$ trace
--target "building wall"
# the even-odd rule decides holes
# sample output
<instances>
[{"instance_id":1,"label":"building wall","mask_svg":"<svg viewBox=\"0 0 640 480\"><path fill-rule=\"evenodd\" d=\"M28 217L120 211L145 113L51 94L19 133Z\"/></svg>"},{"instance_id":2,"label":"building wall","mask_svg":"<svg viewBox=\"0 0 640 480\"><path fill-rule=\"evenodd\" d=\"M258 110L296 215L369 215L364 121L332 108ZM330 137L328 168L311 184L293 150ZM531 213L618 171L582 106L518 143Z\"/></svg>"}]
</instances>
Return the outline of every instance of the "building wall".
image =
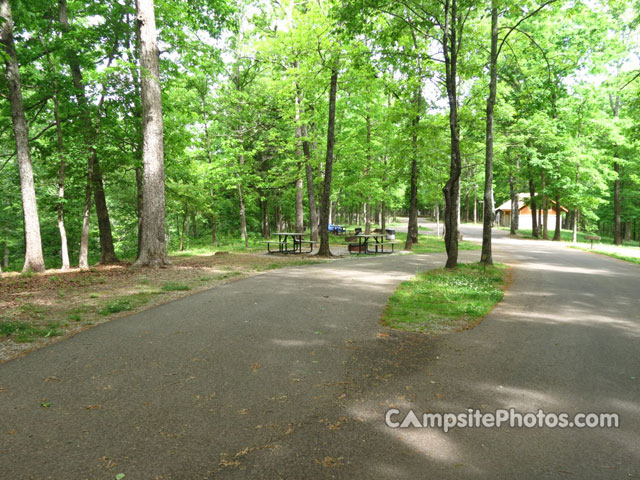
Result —
<instances>
[{"instance_id":1,"label":"building wall","mask_svg":"<svg viewBox=\"0 0 640 480\"><path fill-rule=\"evenodd\" d=\"M530 212L527 214L523 214L521 210L519 217L519 226L518 226L520 230L532 230L532 217ZM510 227L511 223L511 216L510 212L501 212L499 220L499 225L505 227ZM549 210L548 219L548 230L551 231L555 229L556 219L556 215L551 213Z\"/></svg>"}]
</instances>

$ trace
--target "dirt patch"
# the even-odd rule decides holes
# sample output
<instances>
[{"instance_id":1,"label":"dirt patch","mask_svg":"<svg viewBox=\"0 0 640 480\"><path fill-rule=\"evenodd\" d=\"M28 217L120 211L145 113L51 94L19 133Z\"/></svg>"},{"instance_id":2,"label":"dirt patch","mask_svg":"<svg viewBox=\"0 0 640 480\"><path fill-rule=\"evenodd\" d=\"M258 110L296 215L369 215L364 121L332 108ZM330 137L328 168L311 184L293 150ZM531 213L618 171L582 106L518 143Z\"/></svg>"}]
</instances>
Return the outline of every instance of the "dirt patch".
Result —
<instances>
[{"instance_id":1,"label":"dirt patch","mask_svg":"<svg viewBox=\"0 0 640 480\"><path fill-rule=\"evenodd\" d=\"M287 256L239 253L231 253L223 255L205 255L189 257L171 257L172 267L160 269L132 269L128 263L92 267L88 272L75 269L66 271L50 270L42 274L31 276L24 276L17 274L3 274L0 283L0 363L52 342L72 335L92 326L226 283L272 269L319 262L311 256Z\"/></svg>"}]
</instances>

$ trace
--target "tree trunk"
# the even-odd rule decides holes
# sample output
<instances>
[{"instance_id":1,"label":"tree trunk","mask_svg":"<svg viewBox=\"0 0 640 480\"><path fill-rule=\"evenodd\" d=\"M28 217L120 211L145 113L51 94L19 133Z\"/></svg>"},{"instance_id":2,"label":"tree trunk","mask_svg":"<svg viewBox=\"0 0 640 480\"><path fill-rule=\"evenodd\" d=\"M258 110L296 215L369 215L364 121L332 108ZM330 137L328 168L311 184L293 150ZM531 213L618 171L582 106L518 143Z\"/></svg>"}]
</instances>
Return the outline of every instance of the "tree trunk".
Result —
<instances>
[{"instance_id":1,"label":"tree trunk","mask_svg":"<svg viewBox=\"0 0 640 480\"><path fill-rule=\"evenodd\" d=\"M515 208L515 210L512 210L511 224L511 228L510 233L515 235L519 227L519 200L519 184L518 180L519 166L519 158L516 158L515 172L513 190L514 188L515 206L511 208Z\"/></svg>"},{"instance_id":2,"label":"tree trunk","mask_svg":"<svg viewBox=\"0 0 640 480\"><path fill-rule=\"evenodd\" d=\"M21 188L21 194L24 222L25 246L25 260L22 272L40 272L45 270L35 189L28 134L28 125L26 120L20 81L19 69L13 34L13 23L11 9L9 0L0 0L0 16L2 23L0 34L6 70L6 76L9 92L9 97L16 148Z\"/></svg>"},{"instance_id":3,"label":"tree trunk","mask_svg":"<svg viewBox=\"0 0 640 480\"><path fill-rule=\"evenodd\" d=\"M371 233L371 206L369 202L370 198L368 196L367 201L364 205L364 212L365 234L368 234L367 235Z\"/></svg>"},{"instance_id":4,"label":"tree trunk","mask_svg":"<svg viewBox=\"0 0 640 480\"><path fill-rule=\"evenodd\" d=\"M519 195L517 189L517 182L512 172L509 179L510 189L511 208L510 225L510 235L516 235L518 229L519 211Z\"/></svg>"},{"instance_id":5,"label":"tree trunk","mask_svg":"<svg viewBox=\"0 0 640 480\"><path fill-rule=\"evenodd\" d=\"M542 221L543 229L542 236L544 240L549 240L548 231L548 198L545 192L546 186L546 173L544 170L541 172L542 194L543 223Z\"/></svg>"},{"instance_id":6,"label":"tree trunk","mask_svg":"<svg viewBox=\"0 0 640 480\"><path fill-rule=\"evenodd\" d=\"M153 0L136 0L137 21L140 34L140 52L143 131L143 221L141 248L139 256L134 265L158 267L169 264L166 249L165 223L164 158L162 105L161 90L159 78L159 57Z\"/></svg>"},{"instance_id":7,"label":"tree trunk","mask_svg":"<svg viewBox=\"0 0 640 480\"><path fill-rule=\"evenodd\" d=\"M85 189L85 198L83 212L83 220L79 253L79 268L82 270L89 270L89 235L91 206L91 190L95 155L92 151L88 158L87 177Z\"/></svg>"},{"instance_id":8,"label":"tree trunk","mask_svg":"<svg viewBox=\"0 0 640 480\"><path fill-rule=\"evenodd\" d=\"M471 201L470 197L471 197L469 189L467 189L465 195L465 206L464 221L465 223L469 223L470 219Z\"/></svg>"},{"instance_id":9,"label":"tree trunk","mask_svg":"<svg viewBox=\"0 0 640 480\"><path fill-rule=\"evenodd\" d=\"M304 191L303 180L301 176L300 178L296 179L295 186L296 190L295 201L295 229L296 233L304 233L304 212L303 201Z\"/></svg>"},{"instance_id":10,"label":"tree trunk","mask_svg":"<svg viewBox=\"0 0 640 480\"><path fill-rule=\"evenodd\" d=\"M85 145L89 151L88 168L91 162L92 177L87 179L93 184L89 189L89 196L93 188L99 230L101 253L101 263L115 263L119 261L115 254L108 210L105 195L101 169L95 146L97 135L97 129L92 122L89 113L88 101L85 95L85 89L78 57L75 51L70 51L67 58L71 72L73 84L76 91L75 95L80 109L80 115L86 128L85 135ZM59 19L63 33L70 30L66 0L59 0ZM88 239L81 239L81 245L88 245ZM89 229L83 229L83 233L89 234ZM81 263L85 263L86 258L83 258Z\"/></svg>"},{"instance_id":11,"label":"tree trunk","mask_svg":"<svg viewBox=\"0 0 640 480\"><path fill-rule=\"evenodd\" d=\"M268 200L266 197L263 203L263 223L264 227L263 228L264 238L268 240L271 236L269 219L269 205Z\"/></svg>"},{"instance_id":12,"label":"tree trunk","mask_svg":"<svg viewBox=\"0 0 640 480\"><path fill-rule=\"evenodd\" d=\"M620 164L616 161L614 164L614 169L617 175L614 184L614 245L623 245L623 240L621 218L621 210L620 187Z\"/></svg>"},{"instance_id":13,"label":"tree trunk","mask_svg":"<svg viewBox=\"0 0 640 480\"><path fill-rule=\"evenodd\" d=\"M57 222L61 243L61 270L68 270L70 267L70 262L68 248L68 242L64 218L64 204L65 200L64 196L65 176L65 155L62 128L59 111L59 101L58 97L59 89L59 82L54 78L54 88L52 97L54 108L54 118L56 129L57 151L60 157L59 162L57 182L58 190L57 215ZM55 64L51 60L48 50L46 56L54 77L57 73ZM43 41L43 48L48 49Z\"/></svg>"},{"instance_id":14,"label":"tree trunk","mask_svg":"<svg viewBox=\"0 0 640 480\"><path fill-rule=\"evenodd\" d=\"M562 215L562 211L560 207L560 198L559 194L556 194L555 199L556 222L555 227L553 241L561 241L561 231Z\"/></svg>"},{"instance_id":15,"label":"tree trunk","mask_svg":"<svg viewBox=\"0 0 640 480\"><path fill-rule=\"evenodd\" d=\"M187 216L187 212L186 209L183 215L181 224L179 242L179 251L183 251L184 249L184 238L186 227Z\"/></svg>"},{"instance_id":16,"label":"tree trunk","mask_svg":"<svg viewBox=\"0 0 640 480\"><path fill-rule=\"evenodd\" d=\"M458 21L457 6L457 0L444 0L444 9L445 25L442 39L445 67L445 79L449 108L449 127L451 139L451 147L449 177L443 189L445 200L445 243L447 254L446 268L456 268L458 261L458 245L459 235L458 226L460 177L462 161L460 147L460 138L457 111L458 107L457 88L457 58L459 46L457 36Z\"/></svg>"},{"instance_id":17,"label":"tree trunk","mask_svg":"<svg viewBox=\"0 0 640 480\"><path fill-rule=\"evenodd\" d=\"M143 211L143 177L144 179L143 171L141 167L136 167L135 171L136 175L136 185L137 189L136 208L138 220L137 223L138 228L137 249L137 254L136 258L138 258L141 252L141 248L143 225L142 219Z\"/></svg>"},{"instance_id":18,"label":"tree trunk","mask_svg":"<svg viewBox=\"0 0 640 480\"><path fill-rule=\"evenodd\" d=\"M440 200L436 199L435 210L435 215L437 231L437 238L441 238L440 221L440 208L439 201Z\"/></svg>"},{"instance_id":19,"label":"tree trunk","mask_svg":"<svg viewBox=\"0 0 640 480\"><path fill-rule=\"evenodd\" d=\"M318 253L319 256L332 256L329 246L329 238L328 227L330 215L331 191L333 160L333 154L335 142L335 122L338 70L335 66L332 70L330 82L329 101L329 110L327 132L327 142L325 171L321 203L320 222L320 245Z\"/></svg>"},{"instance_id":20,"label":"tree trunk","mask_svg":"<svg viewBox=\"0 0 640 480\"><path fill-rule=\"evenodd\" d=\"M2 266L5 270L8 269L9 265L9 250L7 242L4 242L2 265Z\"/></svg>"},{"instance_id":21,"label":"tree trunk","mask_svg":"<svg viewBox=\"0 0 640 480\"><path fill-rule=\"evenodd\" d=\"M240 228L242 237L244 241L245 248L248 248L248 238L246 218L246 210L245 203L242 186L239 180L237 188L238 192L239 208ZM239 164L242 165L244 164L244 155L240 155Z\"/></svg>"},{"instance_id":22,"label":"tree trunk","mask_svg":"<svg viewBox=\"0 0 640 480\"><path fill-rule=\"evenodd\" d=\"M630 221L626 221L624 224L624 240L626 241L630 241L631 239L631 223Z\"/></svg>"},{"instance_id":23,"label":"tree trunk","mask_svg":"<svg viewBox=\"0 0 640 480\"><path fill-rule=\"evenodd\" d=\"M575 211L574 209L573 220L572 242L575 243L577 242L578 219L579 215L579 211L576 207Z\"/></svg>"},{"instance_id":24,"label":"tree trunk","mask_svg":"<svg viewBox=\"0 0 640 480\"><path fill-rule=\"evenodd\" d=\"M412 120L412 152L411 167L410 190L410 203L407 235L404 250L411 251L413 243L418 243L418 217L417 213L418 193L418 129L421 118L420 114L422 102L422 92L418 89L415 100L417 113Z\"/></svg>"},{"instance_id":25,"label":"tree trunk","mask_svg":"<svg viewBox=\"0 0 640 480\"><path fill-rule=\"evenodd\" d=\"M212 213L210 217L211 221L211 226L212 230L211 235L212 246L218 246L217 229L216 215Z\"/></svg>"},{"instance_id":26,"label":"tree trunk","mask_svg":"<svg viewBox=\"0 0 640 480\"><path fill-rule=\"evenodd\" d=\"M485 208L483 210L483 238L481 256L481 261L486 265L493 265L492 250L493 198L493 145L494 109L496 100L497 86L498 30L498 11L496 0L491 0L491 48L489 61L490 67L490 73L489 96L487 100L486 111L486 134L485 157L485 170L484 201Z\"/></svg>"},{"instance_id":27,"label":"tree trunk","mask_svg":"<svg viewBox=\"0 0 640 480\"><path fill-rule=\"evenodd\" d=\"M316 204L314 183L313 170L311 164L312 159L311 146L310 142L307 139L307 128L305 124L301 124L301 132L303 139L302 146L306 161L305 164L307 188L309 207L309 216L311 235L311 241L318 241L318 218L316 208Z\"/></svg>"},{"instance_id":28,"label":"tree trunk","mask_svg":"<svg viewBox=\"0 0 640 480\"><path fill-rule=\"evenodd\" d=\"M530 202L530 206L532 218L532 234L534 238L538 238L538 227L537 210L535 196L535 184L533 178L529 178Z\"/></svg>"},{"instance_id":29,"label":"tree trunk","mask_svg":"<svg viewBox=\"0 0 640 480\"><path fill-rule=\"evenodd\" d=\"M118 263L119 260L115 253L110 221L104 188L102 175L97 156L96 155L93 167L93 179L94 199L98 221L101 252L100 264L107 264Z\"/></svg>"},{"instance_id":30,"label":"tree trunk","mask_svg":"<svg viewBox=\"0 0 640 480\"><path fill-rule=\"evenodd\" d=\"M296 83L296 93L294 101L295 105L295 116L294 120L295 126L296 150L296 157L298 160L299 176L296 180L295 214L296 233L304 233L304 208L303 204L304 188L302 173L303 165L307 162L303 159L302 136L302 130L300 122L300 112L302 100L302 95ZM294 67L296 70L300 67L297 59L294 63Z\"/></svg>"}]
</instances>

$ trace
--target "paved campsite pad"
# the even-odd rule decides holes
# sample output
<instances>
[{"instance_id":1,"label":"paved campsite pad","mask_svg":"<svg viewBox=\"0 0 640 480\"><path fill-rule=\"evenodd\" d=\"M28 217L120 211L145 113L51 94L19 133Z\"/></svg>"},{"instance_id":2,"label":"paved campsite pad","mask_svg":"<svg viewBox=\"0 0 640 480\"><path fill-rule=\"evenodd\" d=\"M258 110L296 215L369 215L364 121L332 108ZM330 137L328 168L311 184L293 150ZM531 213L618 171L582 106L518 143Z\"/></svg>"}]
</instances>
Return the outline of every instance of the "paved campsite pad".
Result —
<instances>
[{"instance_id":1,"label":"paved campsite pad","mask_svg":"<svg viewBox=\"0 0 640 480\"><path fill-rule=\"evenodd\" d=\"M475 330L437 337L389 331L379 326L378 318L387 298L398 283L418 270L442 264L443 255L375 257L277 271L236 282L109 323L0 366L0 456L5 477L15 479L112 479L122 472L127 478L176 479L213 478L568 478L634 478L640 465L638 412L639 328L636 293L638 267L602 257L533 245L521 251L506 243L495 247L516 263L513 285L502 303ZM551 411L618 411L623 418L620 430L485 429L441 431L424 429L396 430L384 426L384 411L390 408L459 412L470 406L488 411L510 405L524 411L541 408ZM462 259L475 259L477 252L464 252Z\"/></svg>"}]
</instances>

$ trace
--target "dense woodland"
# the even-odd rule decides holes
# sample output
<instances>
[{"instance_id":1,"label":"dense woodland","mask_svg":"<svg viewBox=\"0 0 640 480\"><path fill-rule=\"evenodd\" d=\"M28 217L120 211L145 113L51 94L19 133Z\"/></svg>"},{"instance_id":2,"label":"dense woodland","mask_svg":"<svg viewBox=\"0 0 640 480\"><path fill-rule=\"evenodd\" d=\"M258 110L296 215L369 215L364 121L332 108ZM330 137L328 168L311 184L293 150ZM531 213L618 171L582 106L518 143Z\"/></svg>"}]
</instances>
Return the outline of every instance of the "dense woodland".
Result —
<instances>
[{"instance_id":1,"label":"dense woodland","mask_svg":"<svg viewBox=\"0 0 640 480\"><path fill-rule=\"evenodd\" d=\"M4 270L38 270L138 258L142 265L162 265L167 252L193 246L227 244L241 240L247 246L277 230L310 231L314 239L322 236L321 253L328 253L325 224L332 222L383 226L400 212L410 217L407 249L417 238L417 214L444 219L449 267L457 263L458 222L485 222L482 260L491 262L490 227L494 206L525 192L532 194L531 210L546 212L552 199L569 209L564 228L611 235L617 244L640 239L640 163L638 133L640 122L640 49L638 31L640 5L631 1L371 0L250 1L194 0L187 2L140 0L93 1L0 0L1 41L5 70L0 79L0 251ZM560 238L543 213L534 225L534 236Z\"/></svg>"}]
</instances>

